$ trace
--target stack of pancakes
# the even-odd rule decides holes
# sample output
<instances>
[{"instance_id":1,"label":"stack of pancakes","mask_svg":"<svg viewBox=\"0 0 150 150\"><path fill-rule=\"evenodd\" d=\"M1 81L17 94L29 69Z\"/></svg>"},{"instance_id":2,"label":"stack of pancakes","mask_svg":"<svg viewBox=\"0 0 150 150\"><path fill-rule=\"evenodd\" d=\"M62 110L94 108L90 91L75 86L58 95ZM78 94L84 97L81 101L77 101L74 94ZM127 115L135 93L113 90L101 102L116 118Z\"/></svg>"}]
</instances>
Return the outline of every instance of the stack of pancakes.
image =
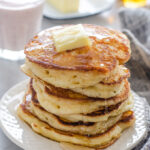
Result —
<instances>
[{"instance_id":1,"label":"stack of pancakes","mask_svg":"<svg viewBox=\"0 0 150 150\"><path fill-rule=\"evenodd\" d=\"M25 48L26 62L22 67L23 72L31 78L22 103L18 108L18 116L31 126L34 131L50 139L61 142L65 142L88 147L97 148L104 148L110 145L118 139L123 130L131 126L135 120L132 109L133 105L133 99L130 90L130 85L128 81L130 74L129 70L123 65L129 60L131 52L130 48L130 44L126 36L122 33L99 26L86 24L84 28L89 37L92 44L90 48L88 47L77 48L72 50L59 53L55 49L55 44L52 35L52 30L60 30L69 26L67 25L59 26L45 30L41 32L31 40Z\"/></svg>"}]
</instances>

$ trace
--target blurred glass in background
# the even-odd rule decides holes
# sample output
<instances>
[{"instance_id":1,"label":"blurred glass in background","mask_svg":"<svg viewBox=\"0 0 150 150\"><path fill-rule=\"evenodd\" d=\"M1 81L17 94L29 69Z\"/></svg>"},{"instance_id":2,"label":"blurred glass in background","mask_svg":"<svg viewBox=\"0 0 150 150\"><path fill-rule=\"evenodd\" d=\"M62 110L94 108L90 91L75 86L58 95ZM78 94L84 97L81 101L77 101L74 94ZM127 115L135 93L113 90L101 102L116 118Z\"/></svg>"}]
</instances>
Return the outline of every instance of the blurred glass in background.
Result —
<instances>
[{"instance_id":1,"label":"blurred glass in background","mask_svg":"<svg viewBox=\"0 0 150 150\"><path fill-rule=\"evenodd\" d=\"M13 60L17 59L21 59L21 56L19 52L17 54L17 51L23 50L25 45L31 37L33 37L40 29L42 16L44 0L0 0L0 57L1 57Z\"/></svg>"}]
</instances>

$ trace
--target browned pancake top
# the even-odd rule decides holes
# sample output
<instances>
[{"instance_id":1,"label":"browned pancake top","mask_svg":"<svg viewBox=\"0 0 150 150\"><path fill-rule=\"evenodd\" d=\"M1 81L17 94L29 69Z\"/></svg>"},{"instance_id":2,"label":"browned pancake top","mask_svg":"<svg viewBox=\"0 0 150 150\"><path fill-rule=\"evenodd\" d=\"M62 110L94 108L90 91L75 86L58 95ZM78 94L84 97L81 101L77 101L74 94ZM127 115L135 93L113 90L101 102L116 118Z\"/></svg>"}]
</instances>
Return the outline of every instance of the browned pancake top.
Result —
<instances>
[{"instance_id":1,"label":"browned pancake top","mask_svg":"<svg viewBox=\"0 0 150 150\"><path fill-rule=\"evenodd\" d=\"M60 53L56 52L54 41L51 33L53 29L54 30L58 30L62 28L64 28L69 25L67 25L59 26L45 30L41 32L36 36L26 45L25 50L26 57L32 62L36 63L46 68L64 69L69 70L85 70L83 71L95 70L106 73L112 70L116 67L118 60L121 64L127 62L130 57L129 41L128 40L122 33L105 28L100 26L93 25L89 25L85 24L87 25L83 25L93 45L89 48L87 47L83 47L79 48L69 51L62 52Z\"/></svg>"}]
</instances>

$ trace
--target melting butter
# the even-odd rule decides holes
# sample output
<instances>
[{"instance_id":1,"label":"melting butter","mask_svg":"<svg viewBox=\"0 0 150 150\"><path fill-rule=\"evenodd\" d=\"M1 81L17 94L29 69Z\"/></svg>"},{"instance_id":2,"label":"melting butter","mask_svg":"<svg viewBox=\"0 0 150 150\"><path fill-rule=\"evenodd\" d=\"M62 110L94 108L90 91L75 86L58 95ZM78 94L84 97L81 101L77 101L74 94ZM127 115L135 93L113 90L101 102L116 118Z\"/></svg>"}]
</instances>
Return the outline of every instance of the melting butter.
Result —
<instances>
[{"instance_id":1,"label":"melting butter","mask_svg":"<svg viewBox=\"0 0 150 150\"><path fill-rule=\"evenodd\" d=\"M67 50L71 50L82 47L88 46L92 45L91 44L90 40L84 29L84 27L80 24L77 25L66 27L62 29L52 31L52 35L54 40L55 47L57 52L62 52Z\"/></svg>"}]
</instances>

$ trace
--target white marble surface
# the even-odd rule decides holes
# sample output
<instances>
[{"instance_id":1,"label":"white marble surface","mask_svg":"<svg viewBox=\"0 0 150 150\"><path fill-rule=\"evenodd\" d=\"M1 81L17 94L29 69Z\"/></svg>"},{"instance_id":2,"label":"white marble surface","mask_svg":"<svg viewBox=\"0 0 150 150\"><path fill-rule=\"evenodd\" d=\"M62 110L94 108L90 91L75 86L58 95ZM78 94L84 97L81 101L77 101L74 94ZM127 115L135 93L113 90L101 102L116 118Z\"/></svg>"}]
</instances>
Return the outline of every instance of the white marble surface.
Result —
<instances>
[{"instance_id":1,"label":"white marble surface","mask_svg":"<svg viewBox=\"0 0 150 150\"><path fill-rule=\"evenodd\" d=\"M27 78L20 70L20 65L23 64L23 61L18 62L14 62L0 59L0 99L4 93L11 87L15 84ZM107 26L117 29L119 28L119 24L115 15L114 14L115 7L112 10L105 13L94 16L89 17L80 19L68 20L50 20L46 18L43 18L43 22L42 29L61 24L72 24L85 23L96 24L100 25ZM11 142L3 133L1 129L0 130L0 150L21 150L21 148L20 148Z\"/></svg>"}]
</instances>

